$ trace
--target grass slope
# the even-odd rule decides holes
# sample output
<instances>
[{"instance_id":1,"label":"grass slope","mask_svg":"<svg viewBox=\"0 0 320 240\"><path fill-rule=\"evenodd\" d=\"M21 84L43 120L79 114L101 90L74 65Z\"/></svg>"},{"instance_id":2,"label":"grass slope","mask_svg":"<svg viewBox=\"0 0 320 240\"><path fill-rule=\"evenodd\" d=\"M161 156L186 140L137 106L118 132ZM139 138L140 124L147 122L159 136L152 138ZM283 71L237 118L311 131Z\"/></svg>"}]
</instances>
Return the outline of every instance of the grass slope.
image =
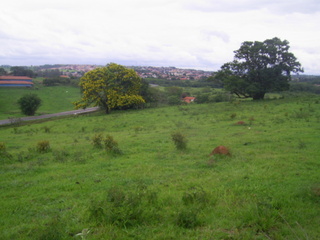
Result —
<instances>
[{"instance_id":1,"label":"grass slope","mask_svg":"<svg viewBox=\"0 0 320 240\"><path fill-rule=\"evenodd\" d=\"M4 143L1 150L0 232L3 239L155 239L320 239L320 201L320 171L319 126L320 118L319 97L307 97L256 102L242 102L180 106L132 111L114 112L109 115L99 113L22 126L0 127L0 142ZM102 148L94 148L92 138L113 136L123 154L113 154ZM188 141L186 151L178 151L171 140L171 134L177 131L185 135ZM228 146L232 152L232 157L209 157L210 150L219 145ZM42 154L36 150L39 141L49 141L51 150ZM244 121L246 125L235 125L239 121Z\"/></svg>"},{"instance_id":2,"label":"grass slope","mask_svg":"<svg viewBox=\"0 0 320 240\"><path fill-rule=\"evenodd\" d=\"M72 103L73 102L80 99L80 92L79 88L75 87L67 86L57 86L53 87L39 87L38 90L34 89L22 88L0 88L0 119L6 119L10 117L22 117L24 116L21 112L17 103L20 98L26 94L31 93L37 94L40 98L42 100L42 104L37 111L36 114L37 115L61 112L75 109Z\"/></svg>"}]
</instances>

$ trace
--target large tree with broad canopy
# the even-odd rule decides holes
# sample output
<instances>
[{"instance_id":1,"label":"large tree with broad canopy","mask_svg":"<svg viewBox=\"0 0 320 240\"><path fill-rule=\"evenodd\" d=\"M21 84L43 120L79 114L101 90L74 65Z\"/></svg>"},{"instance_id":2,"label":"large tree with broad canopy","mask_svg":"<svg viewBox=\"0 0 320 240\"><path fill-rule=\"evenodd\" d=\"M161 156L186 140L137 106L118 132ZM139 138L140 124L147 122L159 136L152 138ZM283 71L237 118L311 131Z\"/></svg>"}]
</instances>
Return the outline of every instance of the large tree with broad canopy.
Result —
<instances>
[{"instance_id":1,"label":"large tree with broad canopy","mask_svg":"<svg viewBox=\"0 0 320 240\"><path fill-rule=\"evenodd\" d=\"M222 81L225 89L242 98L247 98L251 97L255 100L263 99L266 93L272 91L281 91L288 90L291 77L291 73L296 73L303 72L301 65L297 60L293 53L289 52L289 42L286 40L283 41L275 37L276 38L266 40L262 42L256 41L255 42L249 41L243 42L240 48L234 52L235 54L233 62L225 63L215 75L215 79Z\"/></svg>"},{"instance_id":2,"label":"large tree with broad canopy","mask_svg":"<svg viewBox=\"0 0 320 240\"><path fill-rule=\"evenodd\" d=\"M145 101L139 93L142 85L142 80L136 72L132 69L125 68L124 66L113 63L111 63L104 67L97 68L86 73L80 80L80 86L82 90L82 99L74 103L74 104L77 109L81 108L85 108L92 104L95 106L99 106L109 113L111 109L124 107L127 107L144 103Z\"/></svg>"}]
</instances>

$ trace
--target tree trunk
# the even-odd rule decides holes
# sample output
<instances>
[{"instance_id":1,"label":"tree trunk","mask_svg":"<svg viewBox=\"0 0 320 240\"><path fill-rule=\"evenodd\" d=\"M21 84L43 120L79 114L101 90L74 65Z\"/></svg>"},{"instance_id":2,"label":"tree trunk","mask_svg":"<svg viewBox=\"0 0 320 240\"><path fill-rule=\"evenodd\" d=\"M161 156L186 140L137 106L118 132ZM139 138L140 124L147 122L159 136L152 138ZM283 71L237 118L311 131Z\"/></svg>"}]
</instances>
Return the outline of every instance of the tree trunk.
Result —
<instances>
[{"instance_id":1,"label":"tree trunk","mask_svg":"<svg viewBox=\"0 0 320 240\"><path fill-rule=\"evenodd\" d=\"M265 93L266 92L261 92L253 94L252 98L253 96L253 100L260 100L264 99Z\"/></svg>"}]
</instances>

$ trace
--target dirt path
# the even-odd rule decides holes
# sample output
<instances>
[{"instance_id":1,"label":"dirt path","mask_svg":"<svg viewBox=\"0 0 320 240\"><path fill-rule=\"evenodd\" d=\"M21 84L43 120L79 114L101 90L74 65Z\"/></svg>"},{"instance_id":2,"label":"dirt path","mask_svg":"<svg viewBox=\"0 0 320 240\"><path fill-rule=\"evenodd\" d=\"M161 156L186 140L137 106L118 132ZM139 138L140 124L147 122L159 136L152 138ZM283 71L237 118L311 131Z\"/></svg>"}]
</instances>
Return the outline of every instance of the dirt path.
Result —
<instances>
[{"instance_id":1,"label":"dirt path","mask_svg":"<svg viewBox=\"0 0 320 240\"><path fill-rule=\"evenodd\" d=\"M0 120L0 125L11 124L18 121L24 121L42 119L54 117L69 115L74 115L86 113L97 111L100 108L98 107L93 107L91 108L83 109L63 112L51 114L47 114L38 116L34 116L17 118L8 119L4 120Z\"/></svg>"}]
</instances>

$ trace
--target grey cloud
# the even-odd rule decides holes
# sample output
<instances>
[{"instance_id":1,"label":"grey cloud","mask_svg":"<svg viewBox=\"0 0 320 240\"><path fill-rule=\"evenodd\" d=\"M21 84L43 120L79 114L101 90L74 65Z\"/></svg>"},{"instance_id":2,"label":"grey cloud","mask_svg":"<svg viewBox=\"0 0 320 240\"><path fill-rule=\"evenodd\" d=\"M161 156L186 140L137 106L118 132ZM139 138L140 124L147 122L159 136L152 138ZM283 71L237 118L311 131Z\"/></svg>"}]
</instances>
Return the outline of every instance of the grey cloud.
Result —
<instances>
[{"instance_id":1,"label":"grey cloud","mask_svg":"<svg viewBox=\"0 0 320 240\"><path fill-rule=\"evenodd\" d=\"M205 40L210 41L211 38L214 37L221 39L223 42L228 43L230 41L230 37L227 33L220 31L215 31L206 30L202 31L202 33L204 37Z\"/></svg>"},{"instance_id":2,"label":"grey cloud","mask_svg":"<svg viewBox=\"0 0 320 240\"><path fill-rule=\"evenodd\" d=\"M183 4L184 7L190 10L193 10L207 12L238 12L256 10L260 10L265 9L271 12L278 13L295 13L293 12L302 13L313 13L320 12L320 2L317 0L294 0L290 1L268 0L262 0L258 1L254 0L241 0L237 1L231 0L218 0L214 1L208 0L200 0L196 2L190 0Z\"/></svg>"}]
</instances>

